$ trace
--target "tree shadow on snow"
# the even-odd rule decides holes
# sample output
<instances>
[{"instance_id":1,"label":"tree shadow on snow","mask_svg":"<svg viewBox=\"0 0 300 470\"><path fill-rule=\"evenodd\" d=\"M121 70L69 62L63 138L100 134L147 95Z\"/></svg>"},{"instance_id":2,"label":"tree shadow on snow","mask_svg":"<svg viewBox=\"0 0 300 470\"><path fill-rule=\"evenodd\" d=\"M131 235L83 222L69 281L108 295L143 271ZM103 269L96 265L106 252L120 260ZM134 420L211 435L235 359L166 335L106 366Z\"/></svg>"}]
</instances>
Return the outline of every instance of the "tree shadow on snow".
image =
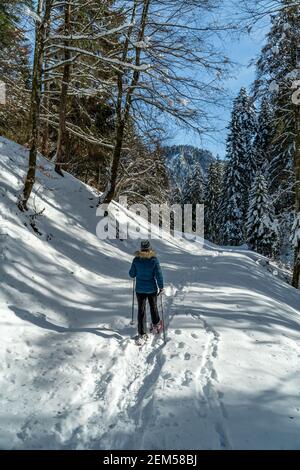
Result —
<instances>
[{"instance_id":1,"label":"tree shadow on snow","mask_svg":"<svg viewBox=\"0 0 300 470\"><path fill-rule=\"evenodd\" d=\"M7 305L15 314L19 319L29 322L41 328L48 330L54 331L58 333L72 333L76 332L81 333L92 333L96 335L100 336L104 338L114 338L118 340L123 340L124 338L122 335L109 328L98 328L100 327L92 328L83 327L81 328L67 327L56 325L48 320L44 314L37 312L35 315L26 310L11 305ZM126 334L130 334L130 328L127 329L122 329L122 332Z\"/></svg>"}]
</instances>

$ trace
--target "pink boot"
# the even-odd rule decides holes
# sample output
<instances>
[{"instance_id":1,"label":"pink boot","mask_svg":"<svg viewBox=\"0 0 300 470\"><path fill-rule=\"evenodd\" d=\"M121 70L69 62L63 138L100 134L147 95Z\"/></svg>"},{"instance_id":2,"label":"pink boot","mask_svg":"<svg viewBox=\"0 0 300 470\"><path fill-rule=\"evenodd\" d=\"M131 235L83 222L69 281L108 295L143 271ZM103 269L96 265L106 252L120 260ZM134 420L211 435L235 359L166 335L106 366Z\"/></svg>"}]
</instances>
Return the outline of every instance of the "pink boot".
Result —
<instances>
[{"instance_id":1,"label":"pink boot","mask_svg":"<svg viewBox=\"0 0 300 470\"><path fill-rule=\"evenodd\" d=\"M153 327L149 330L154 334L160 334L163 330L163 322L161 319L158 324L154 325L151 326Z\"/></svg>"}]
</instances>

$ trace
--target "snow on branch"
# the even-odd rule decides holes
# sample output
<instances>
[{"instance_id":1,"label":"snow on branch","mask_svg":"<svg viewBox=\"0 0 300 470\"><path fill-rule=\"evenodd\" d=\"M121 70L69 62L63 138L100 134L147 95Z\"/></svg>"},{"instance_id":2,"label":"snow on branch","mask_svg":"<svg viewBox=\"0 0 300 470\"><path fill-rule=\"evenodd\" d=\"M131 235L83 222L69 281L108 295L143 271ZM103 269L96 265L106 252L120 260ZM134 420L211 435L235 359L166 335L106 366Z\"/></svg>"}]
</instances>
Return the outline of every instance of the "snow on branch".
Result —
<instances>
[{"instance_id":1,"label":"snow on branch","mask_svg":"<svg viewBox=\"0 0 300 470\"><path fill-rule=\"evenodd\" d=\"M122 61L118 59L113 59L102 55L100 56L91 52L77 47L58 45L51 46L57 49L67 50L78 53L78 54L88 56L112 65L120 66L124 68L131 69L135 71L141 72L149 70L152 66L149 64L145 64L137 65L124 61Z\"/></svg>"},{"instance_id":2,"label":"snow on branch","mask_svg":"<svg viewBox=\"0 0 300 470\"><path fill-rule=\"evenodd\" d=\"M132 25L131 23L127 23L117 27L102 32L102 33L95 34L91 34L57 35L50 35L46 42L49 42L53 40L72 41L78 41L87 40L92 41L101 39L115 34L131 27Z\"/></svg>"}]
</instances>

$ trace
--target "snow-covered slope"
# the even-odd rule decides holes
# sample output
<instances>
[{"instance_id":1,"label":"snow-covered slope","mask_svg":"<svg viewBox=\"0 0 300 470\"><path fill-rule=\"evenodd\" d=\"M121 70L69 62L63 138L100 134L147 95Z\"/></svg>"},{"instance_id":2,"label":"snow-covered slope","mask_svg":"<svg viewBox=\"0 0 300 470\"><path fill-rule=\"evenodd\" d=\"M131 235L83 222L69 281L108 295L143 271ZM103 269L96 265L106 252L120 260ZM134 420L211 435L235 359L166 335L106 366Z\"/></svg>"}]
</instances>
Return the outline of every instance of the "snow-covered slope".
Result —
<instances>
[{"instance_id":1,"label":"snow-covered slope","mask_svg":"<svg viewBox=\"0 0 300 470\"><path fill-rule=\"evenodd\" d=\"M139 350L129 338L136 332L130 325L132 284L128 277L128 270L137 241L101 241L96 236L96 193L68 174L63 180L54 173L51 164L41 158L33 202L38 212L45 209L35 222L40 235L32 230L27 215L19 213L15 206L16 196L21 187L28 154L22 147L1 138L0 143L0 283L1 334L0 343L0 447L7 449L67 448L120 449L207 449L300 448L300 294L261 265L262 258L250 252L174 240L170 237L153 243L161 260L167 287L164 305L167 327L167 345L160 340ZM123 218L131 218L130 214L123 212Z\"/></svg>"}]
</instances>

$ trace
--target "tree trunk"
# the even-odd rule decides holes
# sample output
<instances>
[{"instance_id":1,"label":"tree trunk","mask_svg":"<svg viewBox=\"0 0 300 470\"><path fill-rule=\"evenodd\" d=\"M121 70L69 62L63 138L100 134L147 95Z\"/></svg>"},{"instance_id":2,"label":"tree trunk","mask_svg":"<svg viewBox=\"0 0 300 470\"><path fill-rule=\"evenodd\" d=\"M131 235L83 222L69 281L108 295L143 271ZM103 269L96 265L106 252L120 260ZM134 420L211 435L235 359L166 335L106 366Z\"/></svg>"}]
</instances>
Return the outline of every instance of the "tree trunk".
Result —
<instances>
[{"instance_id":1,"label":"tree trunk","mask_svg":"<svg viewBox=\"0 0 300 470\"><path fill-rule=\"evenodd\" d=\"M48 121L45 121L43 130L41 146L41 151L42 155L48 157L50 152L49 139L49 125ZM43 107L46 114L46 116L49 112L50 105L50 101L49 97L50 87L49 82L45 84L44 93Z\"/></svg>"},{"instance_id":2,"label":"tree trunk","mask_svg":"<svg viewBox=\"0 0 300 470\"><path fill-rule=\"evenodd\" d=\"M35 46L33 72L30 115L30 135L29 144L30 148L29 155L29 165L27 174L24 185L23 192L19 195L18 204L19 209L23 211L28 209L27 204L29 199L35 182L36 164L38 145L40 118L40 109L41 97L42 79L43 59L45 40L45 34L46 26L49 20L51 8L52 0L38 0L37 12L42 21L36 23L35 36Z\"/></svg>"},{"instance_id":3,"label":"tree trunk","mask_svg":"<svg viewBox=\"0 0 300 470\"><path fill-rule=\"evenodd\" d=\"M135 70L133 74L130 86L127 91L124 110L122 110L122 102L123 90L122 75L119 74L118 79L118 95L117 116L117 120L115 144L112 158L112 162L109 182L105 191L99 203L109 204L115 196L118 173L120 159L121 157L125 128L127 124L130 113L132 101L132 96L135 88L139 82L140 74L140 70ZM143 9L141 19L140 28L137 41L139 42L143 41L149 8L150 0L144 0ZM140 67L141 57L141 49L137 46L136 49L135 65ZM124 49L123 60L127 58L129 40ZM136 1L133 10L132 19L132 23L135 17L137 4ZM129 32L128 34L127 41L129 37Z\"/></svg>"},{"instance_id":4,"label":"tree trunk","mask_svg":"<svg viewBox=\"0 0 300 470\"><path fill-rule=\"evenodd\" d=\"M50 110L50 88L49 73L44 72L44 95L42 105L47 119ZM48 119L44 123L42 137L41 148L41 154L48 157L50 152L49 139L49 124ZM48 63L50 56L50 52L46 52L44 60L44 69L47 69ZM46 27L45 34L45 40L47 40L49 36L50 32L50 27L49 22Z\"/></svg>"},{"instance_id":5,"label":"tree trunk","mask_svg":"<svg viewBox=\"0 0 300 470\"><path fill-rule=\"evenodd\" d=\"M65 49L64 50L64 59L65 63L63 69L63 76L62 80L60 100L59 123L57 146L56 159L55 171L62 176L64 176L61 168L64 163L66 154L66 133L67 135L66 126L67 102L68 89L70 81L71 73L71 67L70 60L71 56L70 51L68 48L69 44L69 40L65 39L64 42ZM72 0L66 0L65 9L64 34L65 36L69 36L71 33L71 8Z\"/></svg>"},{"instance_id":6,"label":"tree trunk","mask_svg":"<svg viewBox=\"0 0 300 470\"><path fill-rule=\"evenodd\" d=\"M99 162L98 169L98 185L97 183L98 190L100 190L101 174L101 166Z\"/></svg>"},{"instance_id":7,"label":"tree trunk","mask_svg":"<svg viewBox=\"0 0 300 470\"><path fill-rule=\"evenodd\" d=\"M300 105L295 105L296 107L295 113L296 121L296 145L294 161L295 175L296 182L295 187L295 213L296 221L300 216ZM293 287L300 288L300 241L298 237L297 245L295 246L294 259L294 265L292 283Z\"/></svg>"},{"instance_id":8,"label":"tree trunk","mask_svg":"<svg viewBox=\"0 0 300 470\"><path fill-rule=\"evenodd\" d=\"M113 154L110 175L109 183L107 187L102 200L101 199L101 203L108 204L113 200L115 193L117 181L119 164L121 155L124 136L125 124L124 119L119 125L117 129L116 139Z\"/></svg>"}]
</instances>

